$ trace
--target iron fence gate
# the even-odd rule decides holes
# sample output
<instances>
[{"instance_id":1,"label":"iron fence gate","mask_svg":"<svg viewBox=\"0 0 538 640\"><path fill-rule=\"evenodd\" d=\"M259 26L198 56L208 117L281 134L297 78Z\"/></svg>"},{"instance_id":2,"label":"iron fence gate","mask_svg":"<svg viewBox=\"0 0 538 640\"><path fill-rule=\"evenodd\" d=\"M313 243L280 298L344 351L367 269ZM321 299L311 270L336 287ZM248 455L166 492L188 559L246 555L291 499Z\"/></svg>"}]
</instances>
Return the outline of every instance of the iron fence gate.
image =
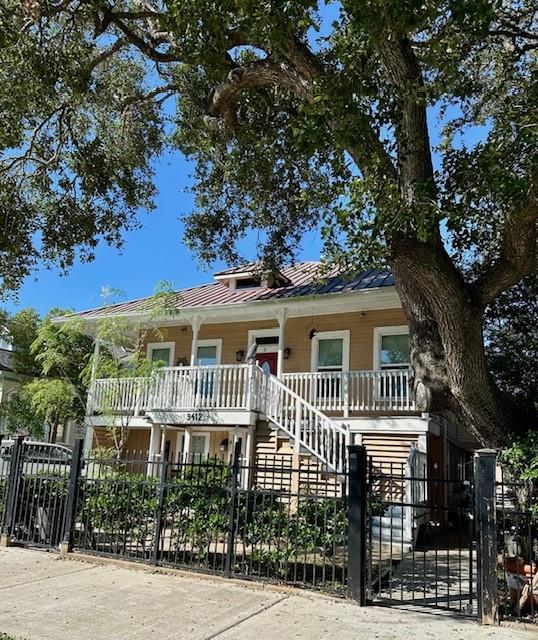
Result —
<instances>
[{"instance_id":1,"label":"iron fence gate","mask_svg":"<svg viewBox=\"0 0 538 640\"><path fill-rule=\"evenodd\" d=\"M496 481L497 547L501 561L498 573L498 588L501 617L538 621L538 482L534 479L516 480L508 470L502 466L498 470Z\"/></svg>"},{"instance_id":2,"label":"iron fence gate","mask_svg":"<svg viewBox=\"0 0 538 640\"><path fill-rule=\"evenodd\" d=\"M476 572L473 518L473 488L472 478L457 480L434 477L425 470L398 463L386 463L378 466L370 458L368 473L367 586L368 596L372 601L387 604L403 604L446 609L468 615L475 614Z\"/></svg>"},{"instance_id":3,"label":"iron fence gate","mask_svg":"<svg viewBox=\"0 0 538 640\"><path fill-rule=\"evenodd\" d=\"M0 459L0 516L3 512L4 528L8 529L12 541L47 548L57 548L63 536L68 493L68 486L71 468L70 460L51 457L43 457L37 449L38 444L28 444L19 440L16 446L3 450Z\"/></svg>"}]
</instances>

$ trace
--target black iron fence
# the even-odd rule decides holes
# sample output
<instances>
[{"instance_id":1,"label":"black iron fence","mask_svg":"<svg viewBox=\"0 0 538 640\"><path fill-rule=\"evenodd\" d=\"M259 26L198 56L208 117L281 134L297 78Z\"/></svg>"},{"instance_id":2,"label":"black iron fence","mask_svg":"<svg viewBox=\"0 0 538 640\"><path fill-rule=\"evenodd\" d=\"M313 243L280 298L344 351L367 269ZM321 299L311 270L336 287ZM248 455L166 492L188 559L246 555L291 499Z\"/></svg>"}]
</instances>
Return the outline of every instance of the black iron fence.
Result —
<instances>
[{"instance_id":1,"label":"black iron fence","mask_svg":"<svg viewBox=\"0 0 538 640\"><path fill-rule=\"evenodd\" d=\"M476 615L476 557L473 515L474 511L473 502L474 488L471 480L454 480L441 477L439 473L428 473L397 463L380 468L370 462L368 477L368 558L367 591L370 599L385 604L419 605L423 607L445 609L467 615Z\"/></svg>"},{"instance_id":2,"label":"black iron fence","mask_svg":"<svg viewBox=\"0 0 538 640\"><path fill-rule=\"evenodd\" d=\"M418 456L413 464L377 464L367 458L364 447L350 447L347 474L336 474L312 464L287 465L280 459L247 466L236 447L231 463L215 459L172 460L168 445L161 460L105 458L96 451L84 459L81 440L76 442L70 462L35 458L21 439L0 455L0 511L3 539L12 542L121 558L162 566L183 568L237 578L272 581L317 589L352 598L361 604L376 603L440 607L494 622L499 616L536 617L538 586L536 566L538 546L535 487L527 483L515 483L503 475L495 481L495 455L491 452L476 454L474 466L460 479L443 479Z\"/></svg>"},{"instance_id":3,"label":"black iron fence","mask_svg":"<svg viewBox=\"0 0 538 640\"><path fill-rule=\"evenodd\" d=\"M41 462L38 466L26 462L25 446L22 442L11 448L7 481L12 499L5 509L4 530L13 542L56 548L62 543L74 551L121 558L158 565L202 571L231 577L279 582L345 595L347 586L347 543L348 529L347 476L308 466L291 466L272 460L256 465L245 464L237 447L231 464L214 458L170 462L168 449L162 460L109 458L95 452L83 460L81 442L77 442L70 467L61 467L52 461Z\"/></svg>"}]
</instances>

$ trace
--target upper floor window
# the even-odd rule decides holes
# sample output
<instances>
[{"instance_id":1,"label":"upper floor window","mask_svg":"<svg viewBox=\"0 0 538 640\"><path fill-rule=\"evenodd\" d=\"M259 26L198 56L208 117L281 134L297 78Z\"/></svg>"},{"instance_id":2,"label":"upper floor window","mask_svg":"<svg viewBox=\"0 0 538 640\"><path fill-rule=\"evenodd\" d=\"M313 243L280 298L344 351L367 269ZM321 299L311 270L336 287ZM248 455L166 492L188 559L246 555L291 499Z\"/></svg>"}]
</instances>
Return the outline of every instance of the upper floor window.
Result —
<instances>
[{"instance_id":1,"label":"upper floor window","mask_svg":"<svg viewBox=\"0 0 538 640\"><path fill-rule=\"evenodd\" d=\"M312 371L347 371L349 368L349 331L331 331L327 332L318 332L312 339Z\"/></svg>"},{"instance_id":2,"label":"upper floor window","mask_svg":"<svg viewBox=\"0 0 538 640\"><path fill-rule=\"evenodd\" d=\"M199 346L197 350L197 365L213 365L217 364L217 346Z\"/></svg>"},{"instance_id":3,"label":"upper floor window","mask_svg":"<svg viewBox=\"0 0 538 640\"><path fill-rule=\"evenodd\" d=\"M222 340L218 339L218 340L198 340L196 359L196 365L202 366L207 365L215 365L220 364L221 356Z\"/></svg>"},{"instance_id":4,"label":"upper floor window","mask_svg":"<svg viewBox=\"0 0 538 640\"><path fill-rule=\"evenodd\" d=\"M160 364L164 366L169 366L173 365L174 359L174 352L175 344L172 342L159 342L157 343L150 343L147 347L147 357L151 362Z\"/></svg>"},{"instance_id":5,"label":"upper floor window","mask_svg":"<svg viewBox=\"0 0 538 640\"><path fill-rule=\"evenodd\" d=\"M396 326L392 327L376 327L374 330L374 369L405 369L409 368L410 362L410 350L409 335L407 326Z\"/></svg>"},{"instance_id":6,"label":"upper floor window","mask_svg":"<svg viewBox=\"0 0 538 640\"><path fill-rule=\"evenodd\" d=\"M235 289L243 289L256 288L261 286L260 280L256 278L238 278L235 283Z\"/></svg>"}]
</instances>

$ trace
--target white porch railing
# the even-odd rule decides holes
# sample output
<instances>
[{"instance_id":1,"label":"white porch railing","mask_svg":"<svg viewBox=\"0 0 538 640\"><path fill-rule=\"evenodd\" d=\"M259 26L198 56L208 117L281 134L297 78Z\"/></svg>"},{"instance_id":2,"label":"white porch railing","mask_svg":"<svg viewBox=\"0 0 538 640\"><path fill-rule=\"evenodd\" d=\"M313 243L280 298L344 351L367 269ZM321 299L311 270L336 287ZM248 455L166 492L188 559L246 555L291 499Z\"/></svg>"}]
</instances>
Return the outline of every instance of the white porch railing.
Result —
<instances>
[{"instance_id":1,"label":"white porch railing","mask_svg":"<svg viewBox=\"0 0 538 640\"><path fill-rule=\"evenodd\" d=\"M385 411L410 412L415 410L415 405L411 395L409 384L411 374L410 370L387 369L376 371L318 372L288 373L282 375L282 380L297 394L322 411L342 412L345 416L352 412L380 412Z\"/></svg>"},{"instance_id":2,"label":"white porch railing","mask_svg":"<svg viewBox=\"0 0 538 640\"><path fill-rule=\"evenodd\" d=\"M153 392L150 404L151 409L179 410L199 408L210 409L250 409L252 404L251 394L252 384L250 380L252 376L253 367L246 364L239 365L217 365L178 367L165 367L155 373Z\"/></svg>"},{"instance_id":3,"label":"white porch railing","mask_svg":"<svg viewBox=\"0 0 538 640\"><path fill-rule=\"evenodd\" d=\"M263 411L263 407L259 405L259 380L252 379L253 366L245 364L185 367L163 367L150 378L134 378L102 379L95 380L90 391L89 412L108 411L115 413L124 411L135 414L152 409L181 410L198 408L219 409L249 409ZM285 373L280 379L290 390L321 412L335 412L347 416L352 412L392 412L405 413L417 410L409 388L410 370L382 370L377 371L319 372Z\"/></svg>"},{"instance_id":4,"label":"white porch railing","mask_svg":"<svg viewBox=\"0 0 538 640\"><path fill-rule=\"evenodd\" d=\"M135 416L148 409L153 393L153 378L131 377L133 378L114 378L98 379L93 381L88 396L88 410L90 414L98 411L108 413L131 413Z\"/></svg>"}]
</instances>

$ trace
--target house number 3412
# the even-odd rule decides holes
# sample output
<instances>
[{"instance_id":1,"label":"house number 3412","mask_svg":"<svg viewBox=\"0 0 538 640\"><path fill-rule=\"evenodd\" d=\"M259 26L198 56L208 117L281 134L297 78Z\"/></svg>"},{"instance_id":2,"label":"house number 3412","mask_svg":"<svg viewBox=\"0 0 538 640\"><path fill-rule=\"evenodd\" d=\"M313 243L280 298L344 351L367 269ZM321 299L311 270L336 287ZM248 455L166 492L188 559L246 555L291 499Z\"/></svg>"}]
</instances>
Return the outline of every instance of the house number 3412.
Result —
<instances>
[{"instance_id":1,"label":"house number 3412","mask_svg":"<svg viewBox=\"0 0 538 640\"><path fill-rule=\"evenodd\" d=\"M187 413L186 418L187 422L202 422L206 416L205 412L198 411L200 412L191 412Z\"/></svg>"}]
</instances>

